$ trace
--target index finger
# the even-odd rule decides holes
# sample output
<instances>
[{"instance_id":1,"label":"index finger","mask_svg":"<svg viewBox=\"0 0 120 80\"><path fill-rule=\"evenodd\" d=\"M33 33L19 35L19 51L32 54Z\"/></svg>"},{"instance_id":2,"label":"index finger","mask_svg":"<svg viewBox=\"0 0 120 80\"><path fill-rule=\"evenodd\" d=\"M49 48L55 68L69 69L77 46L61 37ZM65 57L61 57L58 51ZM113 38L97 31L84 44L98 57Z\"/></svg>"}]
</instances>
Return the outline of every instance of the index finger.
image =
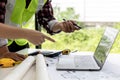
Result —
<instances>
[{"instance_id":1,"label":"index finger","mask_svg":"<svg viewBox=\"0 0 120 80\"><path fill-rule=\"evenodd\" d=\"M55 42L55 40L45 35L44 34L44 38L45 38L50 41Z\"/></svg>"}]
</instances>

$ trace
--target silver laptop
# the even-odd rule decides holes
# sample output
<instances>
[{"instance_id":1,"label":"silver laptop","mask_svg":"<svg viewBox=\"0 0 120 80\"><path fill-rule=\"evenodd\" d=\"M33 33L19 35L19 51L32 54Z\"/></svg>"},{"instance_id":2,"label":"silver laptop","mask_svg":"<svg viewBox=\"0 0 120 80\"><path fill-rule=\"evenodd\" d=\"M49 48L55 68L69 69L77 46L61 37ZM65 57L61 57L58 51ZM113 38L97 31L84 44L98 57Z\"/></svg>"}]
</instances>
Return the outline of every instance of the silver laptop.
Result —
<instances>
[{"instance_id":1,"label":"silver laptop","mask_svg":"<svg viewBox=\"0 0 120 80\"><path fill-rule=\"evenodd\" d=\"M93 55L61 55L63 56L59 57L58 64L57 62L56 69L59 70L101 70L109 53L112 46L114 42L119 31L119 30L116 29L111 27L106 27L106 28L100 41ZM79 52L77 53L79 54Z\"/></svg>"}]
</instances>

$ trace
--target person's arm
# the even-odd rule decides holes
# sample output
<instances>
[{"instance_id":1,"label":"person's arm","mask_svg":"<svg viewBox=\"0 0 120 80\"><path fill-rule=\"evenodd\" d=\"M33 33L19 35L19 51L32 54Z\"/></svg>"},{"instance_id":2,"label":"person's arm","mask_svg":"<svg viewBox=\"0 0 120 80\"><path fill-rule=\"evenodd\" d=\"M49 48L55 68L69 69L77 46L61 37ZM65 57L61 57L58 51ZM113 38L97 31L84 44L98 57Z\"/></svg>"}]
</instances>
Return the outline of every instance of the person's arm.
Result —
<instances>
[{"instance_id":1,"label":"person's arm","mask_svg":"<svg viewBox=\"0 0 120 80\"><path fill-rule=\"evenodd\" d=\"M43 7L41 11L40 9L36 14L36 15L38 19L38 23L44 27L47 31L49 34L53 34L53 30L52 32L51 27L52 26L57 22L58 22L53 15L55 15L53 13L53 9L51 3L51 2L52 1L48 0L47 1ZM51 22L52 23L50 27L49 22Z\"/></svg>"},{"instance_id":2,"label":"person's arm","mask_svg":"<svg viewBox=\"0 0 120 80\"><path fill-rule=\"evenodd\" d=\"M36 45L43 43L45 40L46 39L51 40L49 41L55 42L53 39L45 35L38 31L28 29L24 29L20 28L7 25L0 23L0 37L3 38L14 39L23 38L28 40L32 43Z\"/></svg>"},{"instance_id":3,"label":"person's arm","mask_svg":"<svg viewBox=\"0 0 120 80\"><path fill-rule=\"evenodd\" d=\"M52 5L50 0L47 0L46 4L43 6L43 9L38 11L37 15L39 24L42 25L43 25L43 26L47 31L47 32L51 34L58 33L61 31L68 32L74 32L72 31L77 30L79 29L74 26L75 22L71 20L64 21L62 22L58 22L55 18L53 12L53 10Z\"/></svg>"}]
</instances>

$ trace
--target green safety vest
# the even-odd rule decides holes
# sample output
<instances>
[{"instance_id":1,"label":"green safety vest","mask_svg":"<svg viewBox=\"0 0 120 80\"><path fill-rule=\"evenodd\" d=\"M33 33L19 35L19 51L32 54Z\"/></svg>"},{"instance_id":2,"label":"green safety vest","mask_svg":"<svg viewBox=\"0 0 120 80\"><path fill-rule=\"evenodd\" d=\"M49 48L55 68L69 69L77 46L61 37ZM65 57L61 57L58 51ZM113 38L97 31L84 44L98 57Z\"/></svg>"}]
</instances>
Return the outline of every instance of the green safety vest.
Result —
<instances>
[{"instance_id":1,"label":"green safety vest","mask_svg":"<svg viewBox=\"0 0 120 80\"><path fill-rule=\"evenodd\" d=\"M26 4L26 0L16 0L15 3L12 14L11 15L11 22L16 23L14 24L18 24L22 26L22 24L26 23L35 13L39 5L43 5L40 7L42 8L44 4L45 4L47 0L42 1L44 0L31 0L31 1L27 9L25 8ZM26 44L27 44L28 41L24 39L15 39L14 42L15 40L16 44L20 45L18 46L22 46ZM13 40L12 40L8 40L8 46L12 44Z\"/></svg>"}]
</instances>

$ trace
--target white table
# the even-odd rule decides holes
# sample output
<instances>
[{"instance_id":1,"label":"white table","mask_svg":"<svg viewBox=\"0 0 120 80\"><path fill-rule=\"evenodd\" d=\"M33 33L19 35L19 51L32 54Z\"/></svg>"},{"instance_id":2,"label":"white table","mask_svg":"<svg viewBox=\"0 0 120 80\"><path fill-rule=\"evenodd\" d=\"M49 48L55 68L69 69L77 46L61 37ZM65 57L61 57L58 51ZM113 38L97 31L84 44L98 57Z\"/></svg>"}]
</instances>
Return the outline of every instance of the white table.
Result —
<instances>
[{"instance_id":1,"label":"white table","mask_svg":"<svg viewBox=\"0 0 120 80\"><path fill-rule=\"evenodd\" d=\"M100 71L57 71L56 69L56 65L58 58L45 58L47 63L50 65L46 68L48 68L48 72L49 74L50 80L120 80L120 54L109 54L108 58L107 59L105 64L104 65L102 70ZM35 63L29 70L24 77L23 80L35 80ZM10 68L0 68L0 80L4 77L17 66ZM25 50L23 51L20 52L22 53L26 52Z\"/></svg>"}]
</instances>

